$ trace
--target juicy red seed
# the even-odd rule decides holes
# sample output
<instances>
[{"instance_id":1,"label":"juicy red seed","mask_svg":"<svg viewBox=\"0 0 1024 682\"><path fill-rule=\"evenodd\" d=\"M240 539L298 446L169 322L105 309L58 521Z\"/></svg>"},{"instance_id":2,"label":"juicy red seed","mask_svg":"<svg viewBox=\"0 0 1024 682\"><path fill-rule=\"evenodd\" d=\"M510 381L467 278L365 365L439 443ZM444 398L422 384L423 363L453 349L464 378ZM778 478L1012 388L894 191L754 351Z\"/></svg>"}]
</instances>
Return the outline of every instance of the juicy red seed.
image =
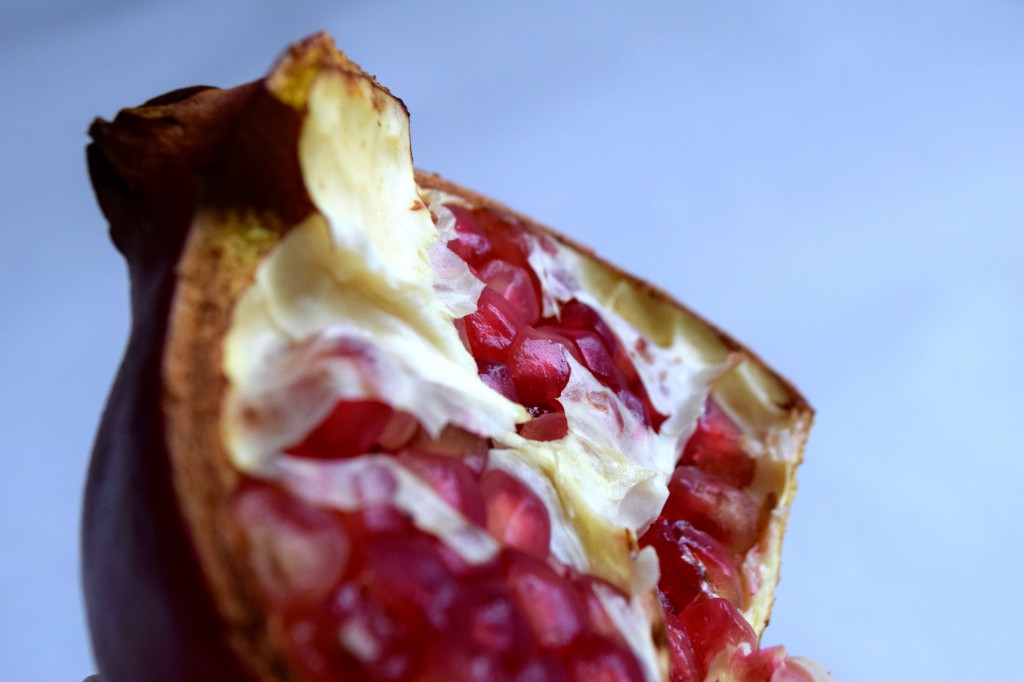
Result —
<instances>
[{"instance_id":1,"label":"juicy red seed","mask_svg":"<svg viewBox=\"0 0 1024 682\"><path fill-rule=\"evenodd\" d=\"M541 311L540 289L535 275L527 268L517 266L502 260L492 260L479 269L476 274L487 286L497 292L519 311L526 324L535 324L540 317Z\"/></svg>"},{"instance_id":2,"label":"juicy red seed","mask_svg":"<svg viewBox=\"0 0 1024 682\"><path fill-rule=\"evenodd\" d=\"M755 462L743 449L740 443L741 432L739 428L710 397L706 403L704 412L698 420L696 430L687 441L681 456L680 463L695 465L705 472L723 479L738 488L744 488L752 482L755 472Z\"/></svg>"},{"instance_id":3,"label":"juicy red seed","mask_svg":"<svg viewBox=\"0 0 1024 682\"><path fill-rule=\"evenodd\" d=\"M560 648L568 645L584 632L587 621L586 606L578 589L568 580L560 576L543 561L523 553L510 551L505 553L505 572L509 586L519 607L525 615L541 645L550 648Z\"/></svg>"},{"instance_id":4,"label":"juicy red seed","mask_svg":"<svg viewBox=\"0 0 1024 682\"><path fill-rule=\"evenodd\" d=\"M563 439L568 433L567 419L563 409L547 411L534 415L531 409L532 419L518 427L518 433L525 438L537 441L551 441ZM561 409L561 404L556 403Z\"/></svg>"},{"instance_id":5,"label":"juicy red seed","mask_svg":"<svg viewBox=\"0 0 1024 682\"><path fill-rule=\"evenodd\" d=\"M676 469L669 483L669 496L662 513L669 518L686 520L697 529L706 532L737 554L743 555L757 540L759 512L759 506L750 496L721 479L713 477L692 466L681 466Z\"/></svg>"},{"instance_id":6,"label":"juicy red seed","mask_svg":"<svg viewBox=\"0 0 1024 682\"><path fill-rule=\"evenodd\" d=\"M666 613L666 631L669 644L670 656L670 682L701 682L697 670L697 664L691 643L681 623L674 614Z\"/></svg>"},{"instance_id":7,"label":"juicy red seed","mask_svg":"<svg viewBox=\"0 0 1024 682\"><path fill-rule=\"evenodd\" d=\"M399 461L426 480L440 497L469 520L484 528L487 524L487 513L484 500L473 474L467 465L458 458L444 456L428 455L407 452L399 455Z\"/></svg>"},{"instance_id":8,"label":"juicy red seed","mask_svg":"<svg viewBox=\"0 0 1024 682\"><path fill-rule=\"evenodd\" d=\"M571 329L594 331L601 337L607 348L612 349L621 345L616 335L593 308L574 299L565 303L560 310L558 323L563 327Z\"/></svg>"},{"instance_id":9,"label":"juicy red seed","mask_svg":"<svg viewBox=\"0 0 1024 682\"><path fill-rule=\"evenodd\" d=\"M493 289L485 288L482 292L478 301L478 309L464 318L467 337L471 353L478 359L504 361L507 352L523 327L524 321L517 310Z\"/></svg>"},{"instance_id":10,"label":"juicy red seed","mask_svg":"<svg viewBox=\"0 0 1024 682\"><path fill-rule=\"evenodd\" d=\"M411 520L408 515L388 504L374 504L364 507L358 515L358 521L350 521L356 530L364 535L371 534L398 534L408 531L411 527Z\"/></svg>"},{"instance_id":11,"label":"juicy red seed","mask_svg":"<svg viewBox=\"0 0 1024 682\"><path fill-rule=\"evenodd\" d=\"M732 667L739 679L762 680L777 682L812 682L798 672L791 676L786 674L786 660L787 656L784 646L776 646L754 651L733 660Z\"/></svg>"},{"instance_id":12,"label":"juicy red seed","mask_svg":"<svg viewBox=\"0 0 1024 682\"><path fill-rule=\"evenodd\" d=\"M616 393L620 400L629 412L641 423L646 425L650 425L650 419L643 403L635 394L626 389L621 389Z\"/></svg>"},{"instance_id":13,"label":"juicy red seed","mask_svg":"<svg viewBox=\"0 0 1024 682\"><path fill-rule=\"evenodd\" d=\"M407 445L408 449L419 453L455 457L467 457L486 454L490 446L488 439L451 424L448 424L435 438L426 431L421 429Z\"/></svg>"},{"instance_id":14,"label":"juicy red seed","mask_svg":"<svg viewBox=\"0 0 1024 682\"><path fill-rule=\"evenodd\" d=\"M570 658L571 678L574 682L639 682L644 679L643 671L634 654L622 643L612 638L597 636L593 636L582 640L572 646L569 654Z\"/></svg>"},{"instance_id":15,"label":"juicy red seed","mask_svg":"<svg viewBox=\"0 0 1024 682\"><path fill-rule=\"evenodd\" d=\"M519 402L519 397L508 366L506 363L492 360L478 360L477 364L479 376L487 386L514 402Z\"/></svg>"},{"instance_id":16,"label":"juicy red seed","mask_svg":"<svg viewBox=\"0 0 1024 682\"><path fill-rule=\"evenodd\" d=\"M450 610L458 591L456 580L440 557L434 544L424 536L382 536L370 538L365 549L366 563L358 579L366 590L367 596L401 621L415 627L423 627L426 618L434 629L442 629L446 626Z\"/></svg>"},{"instance_id":17,"label":"juicy red seed","mask_svg":"<svg viewBox=\"0 0 1024 682\"><path fill-rule=\"evenodd\" d=\"M568 674L563 663L558 660L554 655L547 654L532 656L526 664L515 676L515 682L569 682Z\"/></svg>"},{"instance_id":18,"label":"juicy red seed","mask_svg":"<svg viewBox=\"0 0 1024 682\"><path fill-rule=\"evenodd\" d=\"M419 428L418 420L412 414L399 410L395 410L377 438L377 444L383 452L395 453L399 450L415 436Z\"/></svg>"},{"instance_id":19,"label":"juicy red seed","mask_svg":"<svg viewBox=\"0 0 1024 682\"><path fill-rule=\"evenodd\" d=\"M501 655L478 647L471 647L467 641L443 637L439 641L424 648L425 659L421 668L409 678L414 682L513 682L513 676L507 665L503 663Z\"/></svg>"},{"instance_id":20,"label":"juicy red seed","mask_svg":"<svg viewBox=\"0 0 1024 682\"><path fill-rule=\"evenodd\" d=\"M690 643L690 639L677 617L671 613L665 613L665 631L669 638L669 678L670 682L701 682L697 671L696 657L693 652L693 647Z\"/></svg>"},{"instance_id":21,"label":"juicy red seed","mask_svg":"<svg viewBox=\"0 0 1024 682\"><path fill-rule=\"evenodd\" d=\"M447 208L454 214L456 238L448 242L447 246L464 260L471 265L485 262L492 250L490 239L486 235L474 216L468 209L457 205L448 205Z\"/></svg>"},{"instance_id":22,"label":"juicy red seed","mask_svg":"<svg viewBox=\"0 0 1024 682\"><path fill-rule=\"evenodd\" d=\"M453 609L453 621L447 630L447 636L465 642L467 647L479 648L493 654L499 654L506 662L515 655L527 652L532 645L530 625L522 613L513 594L504 583L496 579L483 579L462 585L462 592Z\"/></svg>"},{"instance_id":23,"label":"juicy red seed","mask_svg":"<svg viewBox=\"0 0 1024 682\"><path fill-rule=\"evenodd\" d=\"M743 596L741 575L735 560L725 548L710 536L694 528L684 521L673 521L661 516L640 539L641 546L652 546L658 555L661 572L659 587L670 611L676 614L706 594L725 598L735 603L740 603Z\"/></svg>"},{"instance_id":24,"label":"juicy red seed","mask_svg":"<svg viewBox=\"0 0 1024 682\"><path fill-rule=\"evenodd\" d=\"M609 350L599 335L595 331L567 328L555 329L565 337L571 339L581 359L582 364L588 368L595 376L604 381L605 385L616 389L617 378L616 368Z\"/></svg>"},{"instance_id":25,"label":"juicy red seed","mask_svg":"<svg viewBox=\"0 0 1024 682\"><path fill-rule=\"evenodd\" d=\"M349 458L369 452L390 422L393 411L391 407L379 401L339 401L325 420L301 442L285 449L288 454L298 457L325 459Z\"/></svg>"},{"instance_id":26,"label":"juicy red seed","mask_svg":"<svg viewBox=\"0 0 1024 682\"><path fill-rule=\"evenodd\" d=\"M389 680L404 679L415 663L416 650L409 641L421 635L423 631L414 628L398 614L393 613L370 594L354 584L348 584L340 589L329 606L330 611L313 624L317 635L316 639L302 648L302 632L291 631L302 649L314 649L335 659L332 671L321 680L345 679L351 676L354 668L365 671L364 677ZM355 651L347 650L354 643Z\"/></svg>"},{"instance_id":27,"label":"juicy red seed","mask_svg":"<svg viewBox=\"0 0 1024 682\"><path fill-rule=\"evenodd\" d=\"M618 631L597 594L594 585L601 584L608 588L608 584L591 576L584 576L580 579L581 591L585 604L589 628L592 632L602 635L613 637L619 636Z\"/></svg>"},{"instance_id":28,"label":"juicy red seed","mask_svg":"<svg viewBox=\"0 0 1024 682\"><path fill-rule=\"evenodd\" d=\"M557 325L563 333L573 339L584 364L607 386L617 392L639 421L657 431L667 417L655 410L630 356L614 332L594 309L574 299L564 304L560 312L558 321L548 322ZM584 339L587 334L597 337Z\"/></svg>"},{"instance_id":29,"label":"juicy red seed","mask_svg":"<svg viewBox=\"0 0 1024 682\"><path fill-rule=\"evenodd\" d=\"M566 346L555 339L552 335L528 328L521 334L509 351L509 366L512 378L523 400L531 403L555 401L569 381L570 368L565 356Z\"/></svg>"},{"instance_id":30,"label":"juicy red seed","mask_svg":"<svg viewBox=\"0 0 1024 682\"><path fill-rule=\"evenodd\" d=\"M541 558L546 558L549 552L551 532L550 520L547 509L534 492L518 479L501 470L494 469L485 473L480 482L487 509L487 529L492 536L504 545L516 548Z\"/></svg>"},{"instance_id":31,"label":"juicy red seed","mask_svg":"<svg viewBox=\"0 0 1024 682\"><path fill-rule=\"evenodd\" d=\"M326 510L315 507L289 495L278 487L254 486L243 490L234 503L234 513L249 542L252 563L262 586L271 600L284 609L297 605L313 603L327 595L341 577L349 560L350 544L341 524L335 516Z\"/></svg>"},{"instance_id":32,"label":"juicy red seed","mask_svg":"<svg viewBox=\"0 0 1024 682\"><path fill-rule=\"evenodd\" d=\"M472 212L479 227L491 242L492 250L490 257L506 261L518 265L527 266L527 258L529 251L526 241L525 230L520 226L510 222L506 219L494 212L486 209L478 209Z\"/></svg>"},{"instance_id":33,"label":"juicy red seed","mask_svg":"<svg viewBox=\"0 0 1024 682\"><path fill-rule=\"evenodd\" d=\"M752 648L757 647L757 637L750 625L746 622L735 607L728 601L716 598L702 600L692 605L681 613L679 619L689 637L694 653L700 679L706 675L709 667L716 655L727 647L735 647L745 642Z\"/></svg>"}]
</instances>

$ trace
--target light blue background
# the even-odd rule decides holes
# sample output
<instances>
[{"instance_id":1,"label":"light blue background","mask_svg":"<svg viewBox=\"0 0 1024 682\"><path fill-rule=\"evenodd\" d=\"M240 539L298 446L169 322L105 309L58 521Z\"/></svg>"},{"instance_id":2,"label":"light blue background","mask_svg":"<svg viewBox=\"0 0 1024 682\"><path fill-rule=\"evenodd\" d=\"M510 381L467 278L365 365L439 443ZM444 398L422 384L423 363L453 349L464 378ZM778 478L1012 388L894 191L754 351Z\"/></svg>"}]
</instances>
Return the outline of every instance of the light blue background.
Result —
<instances>
[{"instance_id":1,"label":"light blue background","mask_svg":"<svg viewBox=\"0 0 1024 682\"><path fill-rule=\"evenodd\" d=\"M670 291L756 349L804 390L819 412L785 546L783 580L766 642L826 661L840 680L1024 680L1024 571L1022 567L1024 370L1024 2L1016 1L692 1L668 3L518 3L149 1L136 3L6 0L0 9L0 406L0 673L7 680L76 682L93 670L79 592L77 534L82 483L93 432L126 338L127 277L88 187L83 154L88 122L170 89L195 83L234 85L262 74L288 42L321 28L406 102L412 115L416 164L492 195L586 242Z\"/></svg>"}]
</instances>

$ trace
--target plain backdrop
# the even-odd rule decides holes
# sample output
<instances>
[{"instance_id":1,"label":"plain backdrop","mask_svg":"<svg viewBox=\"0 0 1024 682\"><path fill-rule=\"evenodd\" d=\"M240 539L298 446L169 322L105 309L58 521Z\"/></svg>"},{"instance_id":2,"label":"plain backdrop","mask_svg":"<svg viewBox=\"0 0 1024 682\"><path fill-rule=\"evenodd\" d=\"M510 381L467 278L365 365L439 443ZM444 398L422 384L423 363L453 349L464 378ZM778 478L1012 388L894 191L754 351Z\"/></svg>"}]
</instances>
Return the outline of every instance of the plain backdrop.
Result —
<instances>
[{"instance_id":1,"label":"plain backdrop","mask_svg":"<svg viewBox=\"0 0 1024 682\"><path fill-rule=\"evenodd\" d=\"M125 343L127 324L127 276L90 191L83 156L88 123L167 90L196 83L230 86L261 76L288 43L320 28L409 105L416 164L491 195L583 241L670 291L748 344L802 388L818 411L784 550L782 583L764 641L824 661L840 680L1021 680L1023 560L1024 374L1024 1L736 0L657 2L300 2L3 0L0 17L0 661L5 680L76 682L93 671L78 579L78 529L84 473L96 423Z\"/></svg>"}]
</instances>

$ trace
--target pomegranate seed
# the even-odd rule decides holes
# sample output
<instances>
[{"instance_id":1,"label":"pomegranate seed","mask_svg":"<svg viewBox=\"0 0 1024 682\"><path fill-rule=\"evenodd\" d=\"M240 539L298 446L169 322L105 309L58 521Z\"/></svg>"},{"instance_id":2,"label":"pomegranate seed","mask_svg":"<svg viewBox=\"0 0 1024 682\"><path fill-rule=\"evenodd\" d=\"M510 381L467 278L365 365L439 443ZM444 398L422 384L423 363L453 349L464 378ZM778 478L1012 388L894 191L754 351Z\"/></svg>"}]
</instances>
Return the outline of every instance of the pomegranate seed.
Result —
<instances>
[{"instance_id":1,"label":"pomegranate seed","mask_svg":"<svg viewBox=\"0 0 1024 682\"><path fill-rule=\"evenodd\" d=\"M452 212L455 218L455 231L458 237L448 242L447 246L469 264L474 265L485 262L491 253L491 244L473 215L468 209L458 205L447 205L448 209Z\"/></svg>"},{"instance_id":2,"label":"pomegranate seed","mask_svg":"<svg viewBox=\"0 0 1024 682\"><path fill-rule=\"evenodd\" d=\"M696 528L707 533L737 554L745 554L757 539L758 531L759 507L750 496L721 479L715 478L692 466L679 466L669 482L669 496L662 513L667 517L686 520Z\"/></svg>"},{"instance_id":3,"label":"pomegranate seed","mask_svg":"<svg viewBox=\"0 0 1024 682\"><path fill-rule=\"evenodd\" d=\"M509 350L509 365L512 378L521 397L529 403L549 402L557 399L569 381L570 367L565 357L566 345L558 340L557 335L534 329L526 329L519 337Z\"/></svg>"},{"instance_id":4,"label":"pomegranate seed","mask_svg":"<svg viewBox=\"0 0 1024 682\"><path fill-rule=\"evenodd\" d=\"M549 555L551 529L548 511L537 495L518 479L501 470L494 469L485 473L481 480L480 485L486 504L487 512L487 529L492 536L506 546L516 548L543 559Z\"/></svg>"},{"instance_id":5,"label":"pomegranate seed","mask_svg":"<svg viewBox=\"0 0 1024 682\"><path fill-rule=\"evenodd\" d=\"M634 393L624 388L617 391L617 396L630 413L641 423L649 426L651 422L644 404Z\"/></svg>"},{"instance_id":6,"label":"pomegranate seed","mask_svg":"<svg viewBox=\"0 0 1024 682\"><path fill-rule=\"evenodd\" d=\"M526 243L525 230L519 225L510 222L505 218L487 209L477 209L472 212L481 231L490 240L492 247L490 258L503 260L513 264L528 267L527 260L529 250Z\"/></svg>"},{"instance_id":7,"label":"pomegranate seed","mask_svg":"<svg viewBox=\"0 0 1024 682\"><path fill-rule=\"evenodd\" d=\"M315 602L328 594L342 576L349 558L349 542L341 524L330 512L307 504L274 487L254 486L243 490L234 505L234 512L248 539L253 564L261 584L271 601L285 609Z\"/></svg>"},{"instance_id":8,"label":"pomegranate seed","mask_svg":"<svg viewBox=\"0 0 1024 682\"><path fill-rule=\"evenodd\" d=\"M576 300L571 300L562 307L557 324L575 341L583 363L607 386L617 392L629 410L634 413L639 421L657 431L667 417L655 410L630 356L614 332L594 309ZM581 332L596 335L596 339L578 340ZM609 359L613 367L608 366Z\"/></svg>"},{"instance_id":9,"label":"pomegranate seed","mask_svg":"<svg viewBox=\"0 0 1024 682\"><path fill-rule=\"evenodd\" d=\"M373 504L363 508L359 514L358 532L366 533L383 534L387 533L396 534L404 532L411 528L411 520L405 513L388 504Z\"/></svg>"},{"instance_id":10,"label":"pomegranate seed","mask_svg":"<svg viewBox=\"0 0 1024 682\"><path fill-rule=\"evenodd\" d=\"M592 576L581 576L579 580L588 618L589 629L597 634L614 637L619 636L618 631L597 594L594 588L599 585L606 589L615 590L611 585Z\"/></svg>"},{"instance_id":11,"label":"pomegranate seed","mask_svg":"<svg viewBox=\"0 0 1024 682\"><path fill-rule=\"evenodd\" d=\"M570 655L571 679L575 682L639 682L645 679L642 670L634 654L620 641L607 637L593 636L584 639L572 646Z\"/></svg>"},{"instance_id":12,"label":"pomegranate seed","mask_svg":"<svg viewBox=\"0 0 1024 682\"><path fill-rule=\"evenodd\" d=\"M710 536L695 529L684 521L673 521L661 516L640 539L641 546L653 546L658 555L661 572L659 587L670 611L677 614L703 595L708 594L725 598L739 604L743 596L741 575L734 559L725 548Z\"/></svg>"},{"instance_id":13,"label":"pomegranate seed","mask_svg":"<svg viewBox=\"0 0 1024 682\"><path fill-rule=\"evenodd\" d=\"M568 432L567 420L561 404L556 401L554 406L532 406L527 409L532 416L531 420L519 426L518 431L520 435L526 438L538 441L549 441L558 440L565 437Z\"/></svg>"},{"instance_id":14,"label":"pomegranate seed","mask_svg":"<svg viewBox=\"0 0 1024 682\"><path fill-rule=\"evenodd\" d=\"M670 652L670 682L702 682L698 675L694 652L688 636L679 620L674 614L666 613L666 630Z\"/></svg>"},{"instance_id":15,"label":"pomegranate seed","mask_svg":"<svg viewBox=\"0 0 1024 682\"><path fill-rule=\"evenodd\" d=\"M611 388L618 388L615 381L616 377L616 367L606 345L599 335L595 331L567 328L557 329L563 336L572 340L579 354L582 364L588 368L593 374Z\"/></svg>"},{"instance_id":16,"label":"pomegranate seed","mask_svg":"<svg viewBox=\"0 0 1024 682\"><path fill-rule=\"evenodd\" d=\"M564 665L551 654L542 654L531 658L515 677L515 682L569 682L569 677Z\"/></svg>"},{"instance_id":17,"label":"pomegranate seed","mask_svg":"<svg viewBox=\"0 0 1024 682\"><path fill-rule=\"evenodd\" d=\"M467 337L471 353L477 359L504 361L506 353L520 332L525 322L518 311L499 294L492 289L484 288L478 301L478 309L464 318Z\"/></svg>"},{"instance_id":18,"label":"pomegranate seed","mask_svg":"<svg viewBox=\"0 0 1024 682\"><path fill-rule=\"evenodd\" d=\"M439 556L434 542L423 536L402 536L387 535L370 538L364 550L367 561L359 578L366 591L367 597L412 629L422 628L424 618L437 630L446 627L450 609L455 599L458 587L453 576Z\"/></svg>"},{"instance_id":19,"label":"pomegranate seed","mask_svg":"<svg viewBox=\"0 0 1024 682\"><path fill-rule=\"evenodd\" d=\"M408 449L419 453L455 457L468 457L478 455L486 455L490 447L488 439L450 424L443 428L440 434L435 438L431 437L425 430L418 431L416 435L408 444Z\"/></svg>"},{"instance_id":20,"label":"pomegranate seed","mask_svg":"<svg viewBox=\"0 0 1024 682\"><path fill-rule=\"evenodd\" d=\"M540 317L541 304L539 283L532 271L525 267L519 267L503 260L493 260L482 267L476 274L486 285L498 293L517 309L526 324L535 324Z\"/></svg>"},{"instance_id":21,"label":"pomegranate seed","mask_svg":"<svg viewBox=\"0 0 1024 682\"><path fill-rule=\"evenodd\" d=\"M382 451L393 453L398 451L412 439L419 429L419 423L415 416L407 412L395 410L377 438L377 443Z\"/></svg>"},{"instance_id":22,"label":"pomegranate seed","mask_svg":"<svg viewBox=\"0 0 1024 682\"><path fill-rule=\"evenodd\" d=\"M501 657L507 663L513 656L527 653L532 646L531 626L524 617L508 587L496 578L480 579L461 585L462 592L453 610L454 615L453 624L447 629L447 635L462 641L472 648L478 648Z\"/></svg>"},{"instance_id":23,"label":"pomegranate seed","mask_svg":"<svg viewBox=\"0 0 1024 682\"><path fill-rule=\"evenodd\" d=\"M501 661L499 655L474 647L470 647L466 641L454 641L450 639L443 639L425 650L426 658L423 666L418 673L411 678L416 682L512 682L512 674Z\"/></svg>"},{"instance_id":24,"label":"pomegranate seed","mask_svg":"<svg viewBox=\"0 0 1024 682\"><path fill-rule=\"evenodd\" d=\"M478 360L477 365L480 378L492 389L514 402L519 402L519 398L507 363L490 360Z\"/></svg>"},{"instance_id":25,"label":"pomegranate seed","mask_svg":"<svg viewBox=\"0 0 1024 682\"><path fill-rule=\"evenodd\" d=\"M339 401L332 411L320 425L301 442L285 449L288 454L298 457L325 459L339 459L352 457L369 452L391 421L393 411L391 407L381 402L368 400L350 401Z\"/></svg>"},{"instance_id":26,"label":"pomegranate seed","mask_svg":"<svg viewBox=\"0 0 1024 682\"><path fill-rule=\"evenodd\" d=\"M587 620L586 606L577 588L568 580L561 577L543 561L529 555L507 550L504 554L505 572L509 586L519 607L525 615L541 645L550 648L560 648L568 645L584 631Z\"/></svg>"},{"instance_id":27,"label":"pomegranate seed","mask_svg":"<svg viewBox=\"0 0 1024 682\"><path fill-rule=\"evenodd\" d=\"M705 405L705 409L698 421L696 429L687 442L682 452L680 463L696 465L704 472L718 477L738 488L744 488L752 482L755 471L755 462L742 448L740 444L741 431L710 397Z\"/></svg>"},{"instance_id":28,"label":"pomegranate seed","mask_svg":"<svg viewBox=\"0 0 1024 682\"><path fill-rule=\"evenodd\" d=\"M755 651L743 656L735 657L731 666L738 679L771 682L785 682L787 677L796 682L809 682L805 678L788 676L785 670L786 652L784 647L776 646ZM780 673L777 677L776 672Z\"/></svg>"},{"instance_id":29,"label":"pomegranate seed","mask_svg":"<svg viewBox=\"0 0 1024 682\"><path fill-rule=\"evenodd\" d=\"M351 676L352 668L358 666L365 671L364 677L388 680L404 679L414 665L416 649L409 644L419 633L367 593L354 584L348 584L339 591L332 606L332 613L316 625L319 636L317 641L307 648L316 648L323 652L337 651L339 644L345 649L345 657L336 662L331 675L323 680L344 679Z\"/></svg>"},{"instance_id":30,"label":"pomegranate seed","mask_svg":"<svg viewBox=\"0 0 1024 682\"><path fill-rule=\"evenodd\" d=\"M691 605L681 613L679 619L688 635L693 648L700 679L707 674L710 665L716 655L726 647L734 647L746 642L751 648L757 647L757 637L753 630L731 603L723 599L712 598L699 601Z\"/></svg>"},{"instance_id":31,"label":"pomegranate seed","mask_svg":"<svg viewBox=\"0 0 1024 682\"><path fill-rule=\"evenodd\" d=\"M611 329L594 309L574 299L565 303L560 310L558 324L567 329L571 329L596 332L603 341L606 348L613 350L621 346L621 342Z\"/></svg>"},{"instance_id":32,"label":"pomegranate seed","mask_svg":"<svg viewBox=\"0 0 1024 682\"><path fill-rule=\"evenodd\" d=\"M484 500L473 474L467 465L458 458L407 452L399 455L399 461L426 480L440 497L470 521L482 527L487 527L487 513Z\"/></svg>"}]
</instances>

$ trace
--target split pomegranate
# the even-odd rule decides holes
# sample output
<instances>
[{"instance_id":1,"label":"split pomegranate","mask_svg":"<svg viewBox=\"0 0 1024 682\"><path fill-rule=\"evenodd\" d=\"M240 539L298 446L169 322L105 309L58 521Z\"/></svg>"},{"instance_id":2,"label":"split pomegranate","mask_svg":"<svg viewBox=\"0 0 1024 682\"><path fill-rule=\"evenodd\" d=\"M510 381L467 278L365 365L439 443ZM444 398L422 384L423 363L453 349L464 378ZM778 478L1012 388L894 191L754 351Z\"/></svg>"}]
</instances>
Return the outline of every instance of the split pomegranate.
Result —
<instances>
[{"instance_id":1,"label":"split pomegranate","mask_svg":"<svg viewBox=\"0 0 1024 682\"><path fill-rule=\"evenodd\" d=\"M758 649L777 575L781 535L811 411L799 394L740 345L653 289L521 215L411 167L405 107L343 56L324 35L294 46L266 79L232 91L201 89L173 93L94 127L89 164L115 239L130 261L137 325L97 443L86 503L85 586L97 658L106 682L193 680L464 680L525 682L810 681L828 677L776 648Z\"/></svg>"}]
</instances>

